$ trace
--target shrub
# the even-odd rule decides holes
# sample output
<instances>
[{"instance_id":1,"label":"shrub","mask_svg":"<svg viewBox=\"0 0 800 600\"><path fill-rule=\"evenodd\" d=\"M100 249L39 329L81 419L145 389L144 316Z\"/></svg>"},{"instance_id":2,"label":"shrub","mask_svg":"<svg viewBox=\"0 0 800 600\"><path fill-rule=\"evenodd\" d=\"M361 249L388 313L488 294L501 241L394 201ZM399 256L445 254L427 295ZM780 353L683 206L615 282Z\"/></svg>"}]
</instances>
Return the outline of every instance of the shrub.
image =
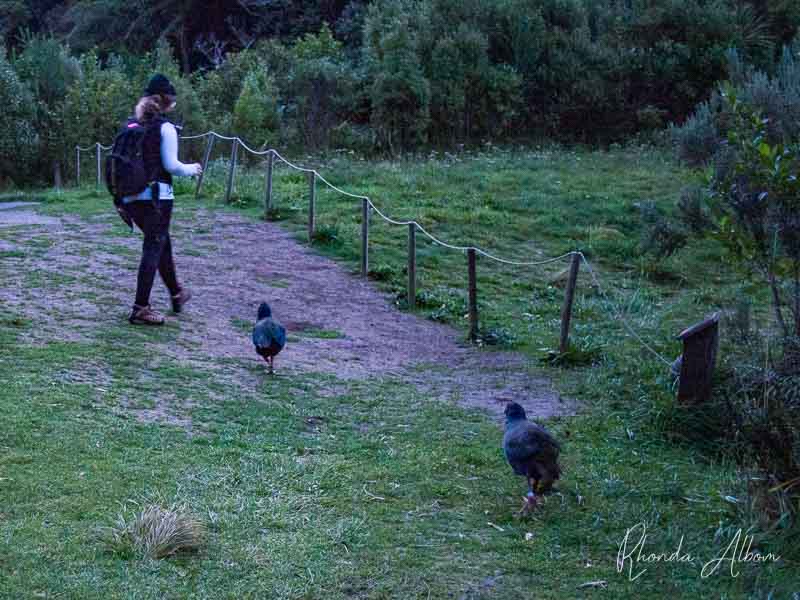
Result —
<instances>
[{"instance_id":1,"label":"shrub","mask_svg":"<svg viewBox=\"0 0 800 600\"><path fill-rule=\"evenodd\" d=\"M406 1L397 3L379 2L370 6L364 28L364 59L373 82L369 91L371 106L370 120L377 136L379 145L390 152L405 151L426 141L430 112L430 83L424 74L418 50L419 8L415 3Z\"/></svg>"},{"instance_id":2,"label":"shrub","mask_svg":"<svg viewBox=\"0 0 800 600\"><path fill-rule=\"evenodd\" d=\"M462 23L454 33L447 34L439 39L433 49L430 64L432 126L454 141L459 140L469 140L478 121L485 118L482 112L490 68L488 53L488 38L480 32Z\"/></svg>"},{"instance_id":3,"label":"shrub","mask_svg":"<svg viewBox=\"0 0 800 600\"><path fill-rule=\"evenodd\" d=\"M253 50L244 50L238 53L231 53L226 56L225 60L214 69L203 73L198 73L193 79L193 84L210 126L221 133L229 135L233 132L232 128L233 124L231 116L237 101L241 95L247 75L257 69L263 62ZM272 68L269 72L276 72Z\"/></svg>"},{"instance_id":4,"label":"shrub","mask_svg":"<svg viewBox=\"0 0 800 600\"><path fill-rule=\"evenodd\" d=\"M709 102L702 102L681 127L670 124L670 134L679 159L691 166L699 166L708 162L719 145L719 135Z\"/></svg>"},{"instance_id":5,"label":"shrub","mask_svg":"<svg viewBox=\"0 0 800 600\"><path fill-rule=\"evenodd\" d=\"M353 87L355 82L354 75L345 60L342 44L335 39L326 25L316 34L305 34L291 49L292 60L287 81L286 92L291 101L287 103L287 117L291 118L302 142L312 150L329 146L332 128L344 120L343 114L352 104Z\"/></svg>"},{"instance_id":6,"label":"shrub","mask_svg":"<svg viewBox=\"0 0 800 600\"><path fill-rule=\"evenodd\" d=\"M41 173L52 172L55 186L60 186L62 178L62 166L68 158L67 150L62 105L70 84L78 78L80 70L78 61L69 54L68 48L59 43L55 38L27 34L23 36L24 48L14 65L21 79L31 91L34 109L33 124L39 136L38 155L38 169Z\"/></svg>"},{"instance_id":7,"label":"shrub","mask_svg":"<svg viewBox=\"0 0 800 600\"><path fill-rule=\"evenodd\" d=\"M795 354L771 350L770 335L752 335L741 341L737 349L727 353L721 365L723 380L717 392L719 410L706 416L728 453L732 453L748 474L748 497L743 516L762 531L772 531L778 540L782 532L790 536L793 529L795 537L800 527L800 416L800 365ZM791 542L780 549L782 555L798 557L797 544Z\"/></svg>"},{"instance_id":8,"label":"shrub","mask_svg":"<svg viewBox=\"0 0 800 600\"><path fill-rule=\"evenodd\" d=\"M748 65L736 51L728 51L727 56L730 79L713 94L709 101L700 103L692 114L681 127L671 126L670 131L680 159L691 165L699 165L709 162L720 150L732 124L731 104L725 98L725 93L734 93L740 102L758 112L765 121L765 133L769 142L774 143L800 139L800 61L796 57L800 52L800 41L784 48L773 77Z\"/></svg>"},{"instance_id":9,"label":"shrub","mask_svg":"<svg viewBox=\"0 0 800 600\"><path fill-rule=\"evenodd\" d=\"M277 92L274 79L267 71L265 66L261 65L246 75L241 93L235 104L233 114L233 128L236 134L260 149L274 144L279 128L279 121L277 103Z\"/></svg>"},{"instance_id":10,"label":"shrub","mask_svg":"<svg viewBox=\"0 0 800 600\"><path fill-rule=\"evenodd\" d=\"M0 49L0 105L3 109L0 113L0 189L9 181L18 185L30 179L34 172L36 155L38 151L39 139L33 124L34 115L32 98L28 94L15 71L6 58L4 49Z\"/></svg>"},{"instance_id":11,"label":"shrub","mask_svg":"<svg viewBox=\"0 0 800 600\"><path fill-rule=\"evenodd\" d=\"M786 59L781 63L787 71L773 79L754 71L737 87L730 83L722 84L718 96L720 124L726 135L714 150L712 171L706 191L687 190L678 204L684 221L695 236L716 238L727 248L730 258L750 275L757 275L769 294L774 321L760 339L744 339L723 368L729 375L719 392L719 409L697 414L701 422L711 424L697 430L720 441L757 475L749 480L752 507L763 527L799 527L797 511L800 504L800 327L800 184L800 139L791 136L791 127L783 127L781 115L765 116L779 104L775 101L792 93L786 82L795 75Z\"/></svg>"},{"instance_id":12,"label":"shrub","mask_svg":"<svg viewBox=\"0 0 800 600\"><path fill-rule=\"evenodd\" d=\"M669 257L686 244L687 238L687 233L682 227L664 216L658 209L653 202L643 202L640 206L640 214L643 226L642 227L641 246L644 252L652 252L660 259Z\"/></svg>"},{"instance_id":13,"label":"shrub","mask_svg":"<svg viewBox=\"0 0 800 600\"><path fill-rule=\"evenodd\" d=\"M183 135L189 135L206 132L207 122L205 111L198 92L193 85L190 79L181 75L180 69L174 58L172 48L163 38L159 43L154 54L151 58L153 71L165 74L175 87L177 94L177 105L174 111L170 115L170 119L184 128ZM141 81L138 89L142 89L146 86L147 80ZM148 73L148 80L152 73Z\"/></svg>"},{"instance_id":14,"label":"shrub","mask_svg":"<svg viewBox=\"0 0 800 600\"><path fill-rule=\"evenodd\" d=\"M80 57L80 67L78 76L67 89L62 108L64 125L64 138L69 154L70 171L74 170L73 150L76 145L89 146L98 141L105 145L109 144L126 118L133 113L133 106L138 90L134 89L134 84L124 71L121 62L118 58L112 57L104 68L95 52L89 52Z\"/></svg>"}]
</instances>

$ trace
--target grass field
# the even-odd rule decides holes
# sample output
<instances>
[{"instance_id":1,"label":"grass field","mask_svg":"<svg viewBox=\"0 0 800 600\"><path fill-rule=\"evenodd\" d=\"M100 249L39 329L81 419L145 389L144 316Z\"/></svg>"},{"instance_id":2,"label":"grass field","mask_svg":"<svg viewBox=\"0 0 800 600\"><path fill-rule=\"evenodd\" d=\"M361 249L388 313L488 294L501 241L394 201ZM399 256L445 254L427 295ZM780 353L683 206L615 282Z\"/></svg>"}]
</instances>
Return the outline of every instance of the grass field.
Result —
<instances>
[{"instance_id":1,"label":"grass field","mask_svg":"<svg viewBox=\"0 0 800 600\"><path fill-rule=\"evenodd\" d=\"M721 251L708 243L660 264L640 255L638 202L649 200L668 208L685 182L697 178L657 151L634 149L601 153L546 148L520 151L503 150L396 162L368 162L345 157L306 161L343 189L368 195L393 218L415 218L436 235L455 244L473 244L514 259L548 258L578 247L596 267L611 303L581 276L574 319L572 360L569 366L540 366L561 393L581 401L580 414L547 423L564 444L564 478L541 511L527 521L514 518L525 483L512 475L500 452L501 429L485 414L427 398L406 381L389 377L350 382L317 374L267 380L250 389L226 384L226 361L191 367L164 352L175 329L142 332L123 323L75 342L67 331L44 344L29 341L37 321L3 308L0 326L0 587L1 597L138 598L733 598L789 597L798 590L797 563L737 564L735 578L726 564L710 578L700 577L704 563L723 554L744 521L745 487L730 462L679 438L668 368L623 332L608 315L619 309L654 349L671 360L680 351L674 336L686 325L730 303L745 289L738 274L721 267ZM562 290L550 281L567 264L541 269L503 267L479 259L479 300L483 338L540 360L556 345ZM201 553L158 561L109 550L96 533L119 514L147 502L188 504L209 529ZM434 247L418 236L419 313L466 329L466 262L463 254ZM318 251L358 268L360 204L318 187ZM371 261L376 285L403 296L406 229L387 226L372 216ZM195 202L190 181L178 186L179 204L261 216L259 173L238 179L234 205L222 206L223 164L208 172L206 194ZM617 567L618 550L627 529L642 523L648 527L646 553L672 553L680 545L693 561L638 563L646 572L634 581ZM304 237L306 177L278 168L275 181L276 219ZM109 214L109 200L89 187L75 191L28 194L43 200L42 212L96 218ZM1 255L0 285L7 286L16 263L57 242L43 235L22 241L15 228L0 228L0 240L23 247ZM134 416L166 388L191 416L192 432L175 422L146 422ZM25 283L45 294L58 294L71 282L31 268ZM87 256L114 249L121 225L103 248L87 245ZM761 551L781 549L774 538L756 534ZM92 301L115 311L99 284ZM191 211L174 225L176 238L191 225ZM307 334L333 337L336 328Z\"/></svg>"}]
</instances>

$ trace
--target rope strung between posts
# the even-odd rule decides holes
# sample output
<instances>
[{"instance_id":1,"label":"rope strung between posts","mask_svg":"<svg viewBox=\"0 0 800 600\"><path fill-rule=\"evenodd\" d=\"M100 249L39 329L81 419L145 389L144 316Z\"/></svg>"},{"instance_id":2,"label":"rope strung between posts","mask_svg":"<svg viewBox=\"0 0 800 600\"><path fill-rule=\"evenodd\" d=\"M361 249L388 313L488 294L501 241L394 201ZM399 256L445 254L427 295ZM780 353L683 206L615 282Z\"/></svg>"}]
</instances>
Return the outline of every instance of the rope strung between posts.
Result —
<instances>
[{"instance_id":1,"label":"rope strung between posts","mask_svg":"<svg viewBox=\"0 0 800 600\"><path fill-rule=\"evenodd\" d=\"M612 319L621 321L622 325L641 345L667 366L671 366L672 362L667 359L652 347L629 325L621 311L616 311L616 314L611 314ZM603 287L600 283L598 278L594 270L588 260L582 252L577 252L581 259L588 269L594 284L600 291L603 297L609 305L614 306L608 295Z\"/></svg>"},{"instance_id":2,"label":"rope strung between posts","mask_svg":"<svg viewBox=\"0 0 800 600\"><path fill-rule=\"evenodd\" d=\"M401 226L413 225L435 244L445 248L465 252L472 250L481 255L498 263L516 266L540 266L553 263L577 255L586 266L594 284L600 292L608 305L615 306L601 284L595 271L583 253L579 251L572 251L553 258L537 261L517 261L498 257L476 246L463 246L451 244L440 239L429 232L416 220L397 220L390 217L380 210L368 196L350 193L334 185L316 170L297 165L286 159L276 149L270 149L259 151L252 149L239 136L224 136L212 130L202 134L190 136L179 136L185 140L199 139L211 136L227 141L235 141L250 153L260 156L272 153L279 160L294 170L306 173L311 173L331 189L341 194L355 199L366 200L369 205L382 219L391 224ZM669 367L672 363L646 342L629 324L624 318L623 312L617 310L610 313L612 320L619 320L627 332L659 360ZM84 148L76 146L77 151L91 151L92 147ZM111 146L106 147L98 143L94 145L104 150L110 150Z\"/></svg>"}]
</instances>

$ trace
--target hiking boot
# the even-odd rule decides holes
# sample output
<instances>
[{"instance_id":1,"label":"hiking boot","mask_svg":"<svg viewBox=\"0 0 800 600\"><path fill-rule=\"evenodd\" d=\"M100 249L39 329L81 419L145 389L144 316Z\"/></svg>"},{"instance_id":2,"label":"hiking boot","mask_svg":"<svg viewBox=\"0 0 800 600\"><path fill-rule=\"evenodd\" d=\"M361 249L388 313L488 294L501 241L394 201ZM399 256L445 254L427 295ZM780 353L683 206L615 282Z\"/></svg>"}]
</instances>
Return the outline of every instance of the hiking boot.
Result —
<instances>
[{"instance_id":1,"label":"hiking boot","mask_svg":"<svg viewBox=\"0 0 800 600\"><path fill-rule=\"evenodd\" d=\"M185 304L190 300L192 296L191 291L183 287L177 294L171 296L172 306L173 312L178 313L182 312L184 303Z\"/></svg>"},{"instance_id":2,"label":"hiking boot","mask_svg":"<svg viewBox=\"0 0 800 600\"><path fill-rule=\"evenodd\" d=\"M151 309L150 305L142 306L134 305L132 312L129 318L129 322L132 324L153 325L163 325L165 321L164 316L157 312Z\"/></svg>"}]
</instances>

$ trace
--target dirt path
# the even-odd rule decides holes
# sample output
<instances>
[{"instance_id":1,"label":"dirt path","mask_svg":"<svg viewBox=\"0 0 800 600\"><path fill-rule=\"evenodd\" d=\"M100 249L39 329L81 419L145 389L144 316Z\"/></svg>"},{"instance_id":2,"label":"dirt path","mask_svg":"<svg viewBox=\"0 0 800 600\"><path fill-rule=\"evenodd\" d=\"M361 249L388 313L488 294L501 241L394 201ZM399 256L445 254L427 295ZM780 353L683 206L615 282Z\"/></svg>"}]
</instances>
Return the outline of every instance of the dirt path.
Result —
<instances>
[{"instance_id":1,"label":"dirt path","mask_svg":"<svg viewBox=\"0 0 800 600\"><path fill-rule=\"evenodd\" d=\"M179 277L195 295L182 316L169 315L181 323L175 345L159 345L159 350L185 362L202 364L221 359L262 361L253 351L249 333L259 302L269 301L277 318L287 326L291 340L275 364L281 373L306 372L329 373L346 380L394 375L416 385L421 393L450 398L500 415L507 400L520 401L533 416L544 417L571 411L571 403L561 400L548 383L530 370L528 358L516 353L481 350L461 343L463 335L454 329L395 309L389 298L368 282L347 272L342 266L296 242L289 233L274 223L253 222L232 213L176 208L173 237ZM4 276L13 283L0 291L0 302L52 329L57 327L66 338L80 338L82 331L125 319L134 291L141 235L119 236L119 225L108 217L92 221L67 216L55 221L14 228L14 236L3 235L4 243L36 247L39 251L2 260L13 268ZM28 280L30 271L41 272L58 283L58 293L43 295ZM156 308L167 310L168 296L158 280L151 300ZM92 298L99 295L118 304L118 310L105 308Z\"/></svg>"}]
</instances>

